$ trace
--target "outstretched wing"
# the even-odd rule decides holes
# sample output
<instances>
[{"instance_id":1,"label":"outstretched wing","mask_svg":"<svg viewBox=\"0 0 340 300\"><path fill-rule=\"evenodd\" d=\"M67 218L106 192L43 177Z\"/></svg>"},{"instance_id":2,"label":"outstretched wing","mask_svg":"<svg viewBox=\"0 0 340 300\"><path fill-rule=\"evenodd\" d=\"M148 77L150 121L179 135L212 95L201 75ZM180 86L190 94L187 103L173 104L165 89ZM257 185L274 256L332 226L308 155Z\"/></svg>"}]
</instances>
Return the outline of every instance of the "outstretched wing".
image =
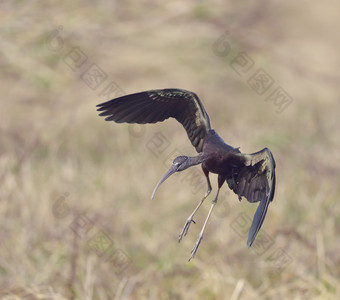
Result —
<instances>
[{"instance_id":1,"label":"outstretched wing","mask_svg":"<svg viewBox=\"0 0 340 300\"><path fill-rule=\"evenodd\" d=\"M174 118L183 125L193 146L195 147L197 152L201 152L205 137L211 128L209 118L200 100L196 94L189 91L178 89L165 89L161 90L151 90L124 96L97 105L100 116L106 116L105 121L114 121L118 123L136 123L140 124L161 122L170 117Z\"/></svg>"},{"instance_id":2,"label":"outstretched wing","mask_svg":"<svg viewBox=\"0 0 340 300\"><path fill-rule=\"evenodd\" d=\"M273 200L275 189L275 162L272 153L267 147L262 150L252 154L241 154L243 153L236 154L243 162L243 166L234 168L231 176L227 180L230 189L234 191L238 195L240 200L243 196L250 202L260 202L255 214L253 220L248 236L247 246L250 247L255 239L258 232L261 227L267 212L269 203Z\"/></svg>"}]
</instances>

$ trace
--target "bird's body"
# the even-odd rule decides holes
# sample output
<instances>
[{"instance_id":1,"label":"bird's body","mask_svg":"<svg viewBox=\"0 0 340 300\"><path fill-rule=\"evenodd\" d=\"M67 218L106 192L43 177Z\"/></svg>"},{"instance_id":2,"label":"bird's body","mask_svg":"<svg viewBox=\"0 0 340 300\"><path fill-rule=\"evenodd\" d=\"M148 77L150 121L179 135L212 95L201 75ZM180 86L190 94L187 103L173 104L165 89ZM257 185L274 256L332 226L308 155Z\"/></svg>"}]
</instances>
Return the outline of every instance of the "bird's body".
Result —
<instances>
[{"instance_id":1,"label":"bird's body","mask_svg":"<svg viewBox=\"0 0 340 300\"><path fill-rule=\"evenodd\" d=\"M208 135L203 146L202 152L206 155L207 159L202 163L202 166L212 173L219 174L227 176L231 176L232 169L235 165L234 161L237 157L233 154L241 153L238 149L231 146L225 143L219 135L213 130L211 130Z\"/></svg>"},{"instance_id":2,"label":"bird's body","mask_svg":"<svg viewBox=\"0 0 340 300\"><path fill-rule=\"evenodd\" d=\"M101 111L100 116L106 116L107 121L145 124L159 122L171 117L180 122L185 129L192 144L198 153L195 157L181 156L177 157L169 170L158 183L152 194L152 199L161 183L174 173L181 171L200 163L207 182L208 188L206 193L186 222L179 237L179 241L186 235L195 214L211 191L211 186L208 173L218 174L218 190L200 234L194 247L190 259L194 257L202 239L204 230L217 200L220 189L225 181L241 201L243 196L250 202L260 202L249 231L247 246L251 246L264 220L268 207L274 196L275 186L275 162L271 152L268 148L252 154L243 154L239 150L225 143L222 139L211 127L209 117L197 95L188 91L177 89L165 89L163 90L154 90L123 96L98 105L98 111Z\"/></svg>"}]
</instances>

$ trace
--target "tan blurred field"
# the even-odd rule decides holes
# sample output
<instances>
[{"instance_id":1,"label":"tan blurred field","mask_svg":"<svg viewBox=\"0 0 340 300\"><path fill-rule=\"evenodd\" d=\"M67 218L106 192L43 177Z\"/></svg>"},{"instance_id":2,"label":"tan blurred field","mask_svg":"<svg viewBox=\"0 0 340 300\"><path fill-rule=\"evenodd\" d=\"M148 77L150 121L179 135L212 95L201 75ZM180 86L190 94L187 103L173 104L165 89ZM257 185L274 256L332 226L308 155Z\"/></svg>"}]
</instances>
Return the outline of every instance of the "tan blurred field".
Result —
<instances>
[{"instance_id":1,"label":"tan blurred field","mask_svg":"<svg viewBox=\"0 0 340 300\"><path fill-rule=\"evenodd\" d=\"M339 100L340 66L339 3L260 1L255 3L224 1L157 1L98 1L3 1L0 5L1 42L0 171L0 296L5 299L340 299L340 135ZM185 239L179 245L177 238L185 221L205 192L204 176L198 166L175 176L164 183L152 202L150 197L154 187L166 170L169 158L178 153L194 156L195 152L180 124L173 120L146 126L109 123L97 116L96 104L127 93L167 87L182 88L194 91L200 96L210 117L213 128L230 144L249 154L268 146L273 153L277 164L277 190L259 236L251 249L246 248L246 235L256 206L239 200L225 185L195 259L187 262L216 190L216 175L212 175L213 192L200 210ZM268 74L274 83L260 96L252 86L252 76L259 68ZM266 98L280 86L292 101L286 108Z\"/></svg>"}]
</instances>

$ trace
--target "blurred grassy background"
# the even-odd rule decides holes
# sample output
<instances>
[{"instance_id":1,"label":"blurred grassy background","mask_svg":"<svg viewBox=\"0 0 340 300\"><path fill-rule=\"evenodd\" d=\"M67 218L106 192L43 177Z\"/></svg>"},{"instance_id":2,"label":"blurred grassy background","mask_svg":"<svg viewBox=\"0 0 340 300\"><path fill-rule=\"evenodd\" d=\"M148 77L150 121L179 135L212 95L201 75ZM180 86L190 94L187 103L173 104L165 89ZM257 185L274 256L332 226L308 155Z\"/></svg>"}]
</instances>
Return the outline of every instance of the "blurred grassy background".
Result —
<instances>
[{"instance_id":1,"label":"blurred grassy background","mask_svg":"<svg viewBox=\"0 0 340 300\"><path fill-rule=\"evenodd\" d=\"M260 1L255 3L224 1L123 1L2 1L0 5L1 43L0 178L0 295L5 299L340 299L340 206L339 202L340 138L339 97L340 37L337 33L339 3ZM239 200L225 187L194 261L186 262L210 206L209 200L203 205L183 242L178 244L177 237L186 219L203 195L206 188L189 178L197 173L184 173L168 179L151 203L150 196L155 185L166 170L166 162L173 152L196 155L182 127L173 120L145 127L108 123L98 116L94 105L122 94L167 87L175 87L195 91L203 101L213 126L226 142L246 152L255 152L266 146L273 151L277 164L277 191L262 228L263 238L257 240L252 249L247 249L245 235L256 206ZM260 96L248 85L248 78L261 67L275 82L268 92ZM276 104L265 99L277 87L282 87L294 101L279 114ZM254 62L253 68L240 76L230 65L241 51ZM212 174L213 191L211 199L216 191L216 176ZM104 89L110 85L115 88L110 92Z\"/></svg>"}]
</instances>

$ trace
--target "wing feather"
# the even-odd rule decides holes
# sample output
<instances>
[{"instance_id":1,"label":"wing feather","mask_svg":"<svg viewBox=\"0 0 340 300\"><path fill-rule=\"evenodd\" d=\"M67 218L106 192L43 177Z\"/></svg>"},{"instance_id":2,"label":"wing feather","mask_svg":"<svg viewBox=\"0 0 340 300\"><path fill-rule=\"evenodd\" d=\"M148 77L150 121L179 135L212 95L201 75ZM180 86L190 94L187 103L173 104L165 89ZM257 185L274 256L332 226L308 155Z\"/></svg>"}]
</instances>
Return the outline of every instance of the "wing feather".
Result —
<instances>
[{"instance_id":1,"label":"wing feather","mask_svg":"<svg viewBox=\"0 0 340 300\"><path fill-rule=\"evenodd\" d=\"M136 123L140 124L161 122L169 118L174 118L183 125L192 144L196 148L197 152L201 152L206 137L211 127L209 117L204 108L200 100L196 94L192 92L179 89L165 89L163 90L152 90L123 96L97 105L100 116L104 116L106 121L114 121L118 123Z\"/></svg>"},{"instance_id":2,"label":"wing feather","mask_svg":"<svg viewBox=\"0 0 340 300\"><path fill-rule=\"evenodd\" d=\"M261 227L267 212L268 206L273 199L275 191L275 186L276 182L275 175L275 161L271 152L267 147L262 150L252 154L244 154L240 153L234 154L243 160L243 166L235 168L232 173L232 176L226 180L230 188L240 197L238 198L245 197L250 202L256 202L261 201L255 213L251 227L249 231L247 245L249 247L251 246L257 234Z\"/></svg>"}]
</instances>

